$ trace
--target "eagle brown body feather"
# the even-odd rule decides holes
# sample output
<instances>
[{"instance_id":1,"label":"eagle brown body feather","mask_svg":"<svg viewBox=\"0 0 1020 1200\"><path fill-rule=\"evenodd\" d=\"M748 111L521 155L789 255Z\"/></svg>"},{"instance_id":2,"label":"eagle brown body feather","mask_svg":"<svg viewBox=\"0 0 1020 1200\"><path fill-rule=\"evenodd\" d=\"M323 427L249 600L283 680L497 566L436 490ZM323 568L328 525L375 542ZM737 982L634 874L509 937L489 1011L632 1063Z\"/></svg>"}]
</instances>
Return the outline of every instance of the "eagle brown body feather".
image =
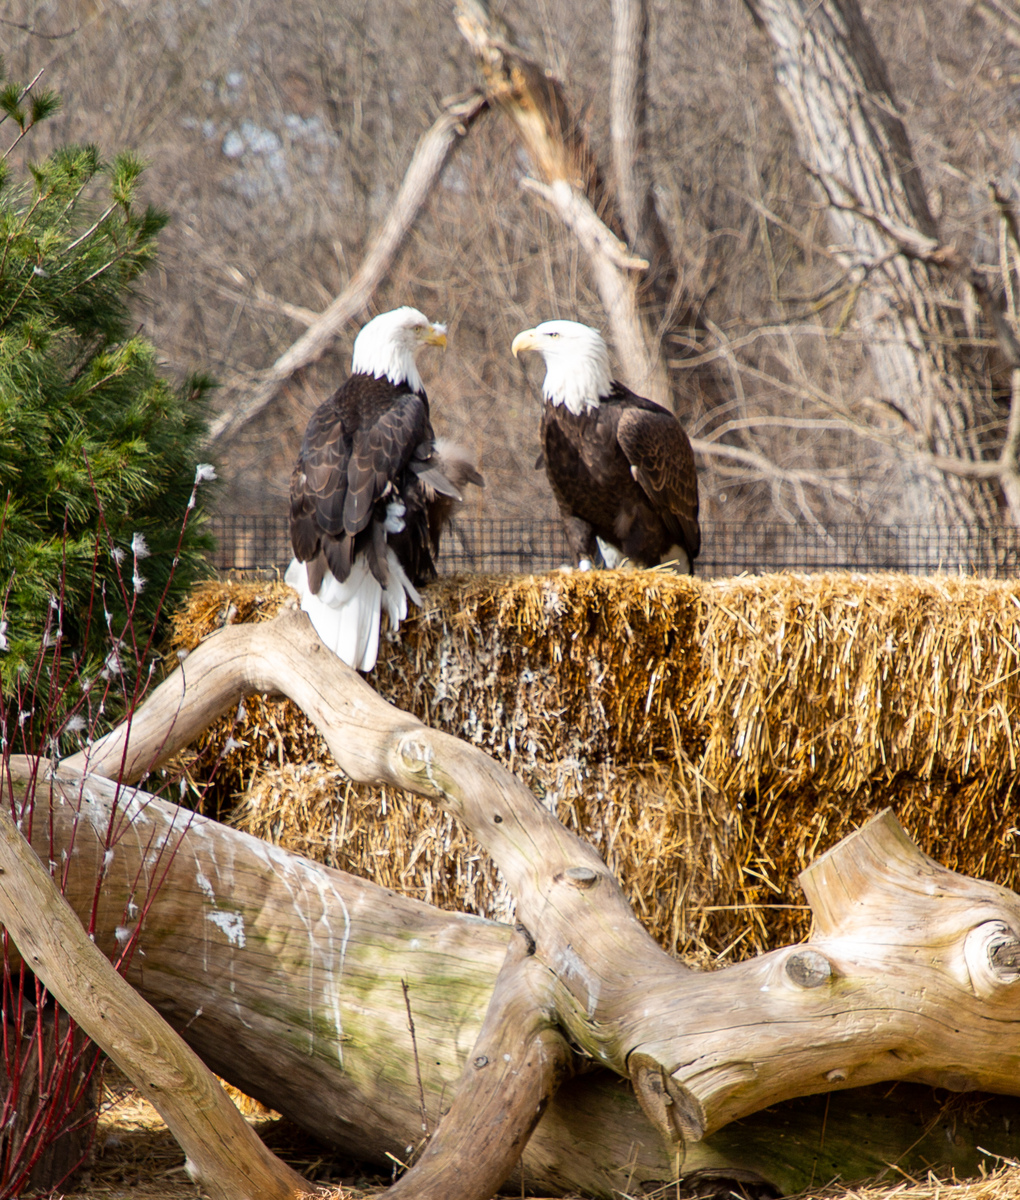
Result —
<instances>
[{"instance_id":1,"label":"eagle brown body feather","mask_svg":"<svg viewBox=\"0 0 1020 1200\"><path fill-rule=\"evenodd\" d=\"M614 382L609 395L600 397L597 405L576 415L564 406L545 402L541 432L546 473L563 518L572 552L579 559L595 560L598 550L596 537L617 547L625 557L641 567L660 564L678 545L692 564L700 549L696 468L689 439L677 420L668 410Z\"/></svg>"},{"instance_id":2,"label":"eagle brown body feather","mask_svg":"<svg viewBox=\"0 0 1020 1200\"><path fill-rule=\"evenodd\" d=\"M427 396L389 380L355 373L314 412L308 424L291 483L290 528L295 557L308 564L309 588L318 591L326 566L341 583L349 577L354 559L364 554L374 577L385 586L388 581L387 541L415 587L434 579L440 529L435 521L430 528L429 503L436 495L457 496L456 490L442 475L436 459ZM386 533L387 506L397 499L404 503L403 530Z\"/></svg>"}]
</instances>

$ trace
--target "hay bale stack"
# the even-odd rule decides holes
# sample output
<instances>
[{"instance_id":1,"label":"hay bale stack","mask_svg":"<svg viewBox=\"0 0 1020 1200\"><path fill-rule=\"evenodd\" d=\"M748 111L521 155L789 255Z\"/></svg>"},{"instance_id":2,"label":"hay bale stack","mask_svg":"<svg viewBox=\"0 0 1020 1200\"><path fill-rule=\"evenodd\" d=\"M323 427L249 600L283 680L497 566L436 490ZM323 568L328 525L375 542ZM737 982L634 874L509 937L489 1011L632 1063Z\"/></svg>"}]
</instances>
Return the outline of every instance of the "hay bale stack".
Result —
<instances>
[{"instance_id":1,"label":"hay bale stack","mask_svg":"<svg viewBox=\"0 0 1020 1200\"><path fill-rule=\"evenodd\" d=\"M1019 837L1015 805L1020 722L1020 585L978 580L851 575L785 575L703 582L656 571L481 577L443 582L428 590L426 607L405 624L400 641L384 647L372 681L383 696L429 723L483 747L521 776L548 807L601 850L654 935L672 952L739 957L806 935L809 917L794 879L803 865L887 804L928 853L954 869L1017 888ZM510 903L496 871L469 838L436 808L387 789L365 789L344 779L312 728L290 706L251 699L237 716L213 729L186 765L196 783L212 777L235 822L248 830L431 903L506 919ZM206 584L176 620L175 645L185 648L225 621L269 618L291 594L282 584Z\"/></svg>"}]
</instances>

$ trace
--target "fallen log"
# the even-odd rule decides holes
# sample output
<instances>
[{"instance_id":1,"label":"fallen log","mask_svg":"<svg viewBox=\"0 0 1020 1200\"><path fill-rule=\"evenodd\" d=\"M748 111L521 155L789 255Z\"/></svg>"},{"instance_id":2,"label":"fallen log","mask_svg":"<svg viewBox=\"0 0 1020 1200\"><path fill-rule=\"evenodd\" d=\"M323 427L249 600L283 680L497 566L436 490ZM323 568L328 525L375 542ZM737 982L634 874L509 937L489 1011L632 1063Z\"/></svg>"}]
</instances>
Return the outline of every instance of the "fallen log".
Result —
<instances>
[{"instance_id":1,"label":"fallen log","mask_svg":"<svg viewBox=\"0 0 1020 1200\"><path fill-rule=\"evenodd\" d=\"M36 812L48 818L32 822L32 843L43 861L67 862L63 894L84 920L92 913L98 876L103 879L95 914L95 944L111 959L138 937L125 977L214 1071L351 1157L388 1167L388 1154L403 1162L424 1138L417 1080L421 1074L426 1122L433 1130L452 1101L457 1080L475 1045L513 930L478 917L446 913L297 856L128 786L63 767L35 789ZM553 1102L548 1132L541 1127L528 1143L523 1173L549 1191L574 1189L607 1196L630 1179L669 1177L672 1159L627 1091L602 1078L587 1087L578 1112ZM15 779L30 780L35 763L13 757L10 768ZM417 1062L408 1029L404 984L416 1030ZM726 1160L712 1154L696 1156L698 1168L711 1168ZM16 810L24 807L25 783L14 783ZM111 854L105 848L108 828L117 830Z\"/></svg>"},{"instance_id":2,"label":"fallen log","mask_svg":"<svg viewBox=\"0 0 1020 1200\"><path fill-rule=\"evenodd\" d=\"M64 894L84 921L91 915L97 874L104 873L95 920L95 944L113 958L138 934L127 978L215 1072L346 1154L388 1169L391 1155L404 1162L425 1138L417 1076L421 1074L426 1125L433 1130L451 1102L458 1077L474 1047L511 935L510 927L470 916L445 913L295 855L138 791L64 768L53 779L53 843L45 820L32 823L33 844L42 859L59 862L71 842ZM879 1173L916 1143L917 1164L943 1163L963 1174L977 1171L978 1145L1006 1157L1020 1154L1019 1109L983 1102L982 1123L962 1139L954 1113L943 1115L929 1093L909 1097L856 1089L820 1108L798 1107L795 1120L782 1107L758 1114L683 1148L683 1177L760 1178L789 1193L821 1179L818 1148L823 1146L830 1173L856 1178ZM677 1159L645 1118L630 1087L608 1072L596 1069L569 1079L550 1101L512 1178L546 1190L601 1196L673 1179ZM11 759L14 775L29 780L34 763ZM48 812L49 780L36 795L37 812ZM408 1026L404 983L416 1030L417 1061ZM108 862L105 832L120 825ZM25 783L14 785L20 812Z\"/></svg>"},{"instance_id":3,"label":"fallen log","mask_svg":"<svg viewBox=\"0 0 1020 1200\"><path fill-rule=\"evenodd\" d=\"M340 765L355 779L390 783L436 800L460 817L498 863L517 901L536 1013L571 1045L575 1065L596 1062L631 1080L645 1113L662 1138L657 1179L669 1178L670 1145L690 1149L710 1132L781 1099L896 1079L1015 1095L1020 1091L1019 941L1020 898L1005 889L947 872L919 852L889 813L827 853L800 877L816 916L811 940L711 974L692 972L666 956L642 929L599 857L544 811L520 783L481 752L431 730L385 703L356 675L326 655L303 615L291 613L263 625L225 629L204 642L133 717L130 740L119 731L66 764L53 784L71 823L112 786L77 773L124 767L124 779L137 779L249 690L289 695L315 721ZM330 873L256 842L245 862L195 816L146 917L137 964L145 988L199 1044L207 1034L213 1058L243 1056L274 1033L277 1059L266 1076L287 1100L298 1090L306 1107L337 1105L335 1093L312 1098L327 1060L349 1086L380 988L407 978L410 997L449 1039L418 1041L423 1079L434 1061L443 1076L436 1109L450 1106L457 1071L465 1059L453 1111L470 1113L493 1099L489 1073L471 1066L486 1002L513 1012L510 963L489 1000L510 932L484 922L440 914L387 893L385 906ZM391 1049L388 1065L369 1073L357 1122L366 1139L393 1136L379 1091L399 1075L414 1135L398 1151L421 1140L412 1061ZM505 1144L475 1173L458 1155L460 1195L488 1195L493 1176L507 1177L519 1158L520 1145ZM143 811L161 826L138 831L146 846L170 844L174 820L143 793L130 792L132 817L114 855L122 853ZM561 1054L548 1054L534 1078L537 1093L521 1088L507 1117L526 1134L536 1095L549 1095L564 1067ZM529 1140L523 1168L529 1180L606 1195L606 1179L570 1184L558 1166L534 1162L545 1120ZM512 1072L527 1071L533 1039L518 1036L503 1052ZM287 1042L310 1060L298 1081L283 1062ZM231 1006L238 1020L229 1041L222 1022ZM394 1046L407 1047L406 1030L390 1026Z\"/></svg>"}]
</instances>

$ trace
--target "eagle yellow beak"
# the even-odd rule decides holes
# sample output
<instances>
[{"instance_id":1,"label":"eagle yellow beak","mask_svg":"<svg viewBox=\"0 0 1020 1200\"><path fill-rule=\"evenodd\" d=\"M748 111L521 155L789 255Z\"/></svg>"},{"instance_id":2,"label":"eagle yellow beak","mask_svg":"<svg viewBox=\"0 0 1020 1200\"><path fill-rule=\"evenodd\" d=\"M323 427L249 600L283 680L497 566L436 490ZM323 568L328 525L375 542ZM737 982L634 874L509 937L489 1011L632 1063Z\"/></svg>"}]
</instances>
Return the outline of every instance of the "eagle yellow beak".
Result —
<instances>
[{"instance_id":1,"label":"eagle yellow beak","mask_svg":"<svg viewBox=\"0 0 1020 1200\"><path fill-rule=\"evenodd\" d=\"M528 329L519 333L513 340L511 347L512 354L516 359L522 351L536 349L534 329Z\"/></svg>"},{"instance_id":2,"label":"eagle yellow beak","mask_svg":"<svg viewBox=\"0 0 1020 1200\"><path fill-rule=\"evenodd\" d=\"M422 340L424 344L438 346L445 349L447 345L446 326L441 324L431 324L422 335Z\"/></svg>"}]
</instances>

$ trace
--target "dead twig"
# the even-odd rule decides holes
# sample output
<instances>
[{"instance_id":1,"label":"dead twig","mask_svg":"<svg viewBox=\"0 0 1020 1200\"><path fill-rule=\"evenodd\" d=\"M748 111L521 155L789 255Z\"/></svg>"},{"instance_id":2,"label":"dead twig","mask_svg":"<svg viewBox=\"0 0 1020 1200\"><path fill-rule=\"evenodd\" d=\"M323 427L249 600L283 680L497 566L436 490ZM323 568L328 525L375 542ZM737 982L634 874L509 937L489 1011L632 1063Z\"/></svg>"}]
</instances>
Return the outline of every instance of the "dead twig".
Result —
<instances>
[{"instance_id":1,"label":"dead twig","mask_svg":"<svg viewBox=\"0 0 1020 1200\"><path fill-rule=\"evenodd\" d=\"M411 1010L408 985L405 980L401 978L401 985L405 1003L414 1059L416 1077L419 1095L419 1100L422 1125L422 1130L427 1139L430 1135L425 1100L425 1096L420 1067L420 1063L417 1045L415 1027Z\"/></svg>"}]
</instances>

